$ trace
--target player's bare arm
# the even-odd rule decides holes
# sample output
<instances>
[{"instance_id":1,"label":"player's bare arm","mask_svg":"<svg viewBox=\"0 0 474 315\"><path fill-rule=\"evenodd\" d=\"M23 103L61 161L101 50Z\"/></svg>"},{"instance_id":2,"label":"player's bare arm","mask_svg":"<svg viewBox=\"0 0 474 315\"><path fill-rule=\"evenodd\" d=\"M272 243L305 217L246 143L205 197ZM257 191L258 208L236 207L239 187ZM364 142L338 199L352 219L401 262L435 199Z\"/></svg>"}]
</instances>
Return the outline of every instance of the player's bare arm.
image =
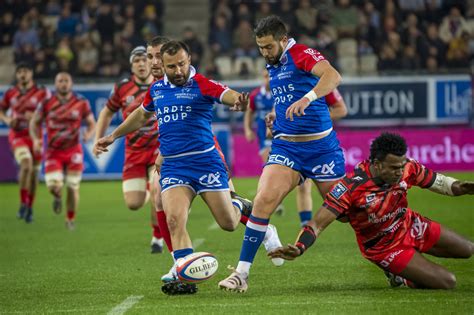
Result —
<instances>
[{"instance_id":1,"label":"player's bare arm","mask_svg":"<svg viewBox=\"0 0 474 315\"><path fill-rule=\"evenodd\" d=\"M88 142L92 137L94 134L96 123L93 114L91 113L85 118L86 126L86 130L83 135L83 140L84 142Z\"/></svg>"},{"instance_id":2,"label":"player's bare arm","mask_svg":"<svg viewBox=\"0 0 474 315\"><path fill-rule=\"evenodd\" d=\"M246 139L249 143L255 140L255 134L252 128L252 125L254 121L255 117L255 113L249 106L245 112L244 119L244 130Z\"/></svg>"},{"instance_id":3,"label":"player's bare arm","mask_svg":"<svg viewBox=\"0 0 474 315\"><path fill-rule=\"evenodd\" d=\"M286 118L293 121L293 115L300 116L305 115L304 110L308 107L310 103L317 99L326 95L336 88L339 84L341 80L341 77L337 70L330 65L330 63L324 60L315 64L311 72L313 75L319 77L320 79L314 88L308 92L305 96L288 107L286 114Z\"/></svg>"},{"instance_id":4,"label":"player's bare arm","mask_svg":"<svg viewBox=\"0 0 474 315\"><path fill-rule=\"evenodd\" d=\"M298 236L297 240L294 245L290 244L286 246L278 248L267 255L273 258L282 258L286 260L293 260L297 257L301 256L315 241L327 226L331 224L337 217L335 214L325 207L323 205L317 212L313 218L300 232Z\"/></svg>"},{"instance_id":5,"label":"player's bare arm","mask_svg":"<svg viewBox=\"0 0 474 315\"><path fill-rule=\"evenodd\" d=\"M341 100L330 106L329 107L331 120L336 121L341 119L347 116L347 108L345 103L344 100Z\"/></svg>"},{"instance_id":6,"label":"player's bare arm","mask_svg":"<svg viewBox=\"0 0 474 315\"><path fill-rule=\"evenodd\" d=\"M154 115L154 112L149 112L145 111L142 107L139 107L129 115L111 134L101 138L95 143L95 149L99 155L104 152L108 152L107 147L111 145L115 140L137 130L143 126L149 118Z\"/></svg>"},{"instance_id":7,"label":"player's bare arm","mask_svg":"<svg viewBox=\"0 0 474 315\"><path fill-rule=\"evenodd\" d=\"M15 122L12 118L8 116L4 110L0 110L0 120L4 122L7 126L12 127L14 127Z\"/></svg>"},{"instance_id":8,"label":"player's bare arm","mask_svg":"<svg viewBox=\"0 0 474 315\"><path fill-rule=\"evenodd\" d=\"M104 107L99 114L98 121L97 119L96 127L95 142L96 142L105 135L105 133L107 129L110 125L112 120L115 113L110 110L107 106L104 106ZM97 152L95 145L93 149L93 153L97 158L100 153Z\"/></svg>"},{"instance_id":9,"label":"player's bare arm","mask_svg":"<svg viewBox=\"0 0 474 315\"><path fill-rule=\"evenodd\" d=\"M265 121L267 129L266 130L266 137L268 138L272 138L273 136L272 131L273 133L273 124L276 118L276 114L274 106L272 110L272 111L268 113L265 117Z\"/></svg>"},{"instance_id":10,"label":"player's bare arm","mask_svg":"<svg viewBox=\"0 0 474 315\"><path fill-rule=\"evenodd\" d=\"M35 111L29 123L29 134L32 140L33 144L33 150L36 152L41 152L41 140L39 136L39 130L41 127L42 119L41 115L37 114L39 113Z\"/></svg>"},{"instance_id":11,"label":"player's bare arm","mask_svg":"<svg viewBox=\"0 0 474 315\"><path fill-rule=\"evenodd\" d=\"M230 89L223 93L224 94L222 98L222 103L229 106L231 111L244 111L246 110L249 103L249 93L244 93L246 92L240 93L235 91L231 89Z\"/></svg>"},{"instance_id":12,"label":"player's bare arm","mask_svg":"<svg viewBox=\"0 0 474 315\"><path fill-rule=\"evenodd\" d=\"M436 179L431 187L429 187L429 190L440 194L452 196L459 196L469 194L471 195L474 194L474 181L463 181L438 173L436 174Z\"/></svg>"}]
</instances>

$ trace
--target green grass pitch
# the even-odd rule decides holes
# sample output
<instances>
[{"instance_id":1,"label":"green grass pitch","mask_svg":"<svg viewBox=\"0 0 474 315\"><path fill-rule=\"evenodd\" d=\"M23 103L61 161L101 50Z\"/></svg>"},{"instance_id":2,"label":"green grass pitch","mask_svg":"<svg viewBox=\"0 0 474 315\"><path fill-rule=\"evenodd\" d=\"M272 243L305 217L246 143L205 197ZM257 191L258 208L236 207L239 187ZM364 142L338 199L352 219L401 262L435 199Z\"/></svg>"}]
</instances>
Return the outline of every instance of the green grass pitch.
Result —
<instances>
[{"instance_id":1,"label":"green grass pitch","mask_svg":"<svg viewBox=\"0 0 474 315\"><path fill-rule=\"evenodd\" d=\"M152 255L148 252L151 234L148 206L136 212L128 211L123 202L120 182L83 182L81 188L81 202L75 231L67 231L64 225L64 215L54 215L51 209L52 200L44 185L40 185L35 205L35 222L29 225L15 218L18 202L17 186L13 184L0 184L0 314L28 313L33 314L57 313L78 314L106 314L129 297L136 298L137 303L127 310L127 314L194 314L203 313L228 314L281 313L287 314L340 313L429 314L474 314L474 259L462 260L429 258L448 268L457 275L458 287L452 291L411 290L406 288L389 289L382 271L362 258L358 250L353 232L349 225L336 223L330 226L311 249L302 257L281 267L274 267L261 248L251 271L249 291L239 295L218 290L217 283L228 275L227 265L237 265L244 227L231 234L216 228L210 213L198 197L193 204L188 226L192 238L198 244L197 251L209 251L217 256L220 266L216 276L199 286L199 292L192 296L167 296L161 293L160 276L168 271L172 261L168 253ZM474 196L466 196L454 198L442 196L416 188L409 191L410 207L472 239L474 238ZM294 192L285 201L286 212L282 217L274 216L271 222L277 226L283 243L292 243L299 229L299 220L295 208ZM256 190L257 179L235 179L236 190L242 195L253 198ZM453 174L462 179L474 179L474 173ZM314 193L314 211L321 205L321 198Z\"/></svg>"}]
</instances>

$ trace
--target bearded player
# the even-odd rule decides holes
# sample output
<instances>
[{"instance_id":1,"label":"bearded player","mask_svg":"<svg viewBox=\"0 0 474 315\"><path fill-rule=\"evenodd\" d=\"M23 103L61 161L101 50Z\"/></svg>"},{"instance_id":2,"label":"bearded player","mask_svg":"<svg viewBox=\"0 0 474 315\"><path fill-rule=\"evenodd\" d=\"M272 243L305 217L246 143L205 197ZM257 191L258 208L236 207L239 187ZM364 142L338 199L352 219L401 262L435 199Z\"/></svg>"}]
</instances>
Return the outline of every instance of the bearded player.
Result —
<instances>
[{"instance_id":1,"label":"bearded player","mask_svg":"<svg viewBox=\"0 0 474 315\"><path fill-rule=\"evenodd\" d=\"M73 81L69 73L61 72L56 75L55 82L56 93L51 97L43 102L36 110L30 122L30 135L33 141L34 152L39 154L42 148L40 128L44 121L47 132L47 142L45 158L45 181L49 191L54 196L53 207L54 213L60 214L62 206L62 190L64 183L67 188L67 200L66 227L72 231L75 227L74 221L79 201L79 189L83 168L83 153L80 138L81 122L86 122L86 130L83 135L83 141L87 142L92 138L95 127L95 121L88 100L72 92Z\"/></svg>"},{"instance_id":2,"label":"bearded player","mask_svg":"<svg viewBox=\"0 0 474 315\"><path fill-rule=\"evenodd\" d=\"M295 244L286 246L273 251L269 255L290 260L302 255L315 241L326 227L339 217L346 216L355 232L360 251L364 257L385 271L392 286L406 285L412 288L445 289L453 289L457 283L454 274L442 266L427 259L423 254L447 258L470 258L474 252L474 243L437 222L433 221L414 211L408 207L407 193L411 187L416 186L442 195L455 196L474 194L474 181L463 181L432 171L416 161L406 157L407 147L405 140L400 135L384 133L372 142L369 159L360 163L353 172L342 179L327 195L323 205L306 227L302 229Z\"/></svg>"},{"instance_id":3,"label":"bearded player","mask_svg":"<svg viewBox=\"0 0 474 315\"><path fill-rule=\"evenodd\" d=\"M38 182L38 173L41 166L41 161L42 157L40 152L35 153L33 150L33 144L28 132L29 122L35 110L42 101L50 97L50 92L44 87L36 85L33 79L33 68L28 63L18 63L15 75L17 84L6 91L0 103L0 120L4 122L10 128L9 135L9 143L17 164L19 165L19 172L18 177L20 192L20 207L17 215L19 219L24 219L26 223L31 223L33 219L33 211L32 207Z\"/></svg>"}]
</instances>

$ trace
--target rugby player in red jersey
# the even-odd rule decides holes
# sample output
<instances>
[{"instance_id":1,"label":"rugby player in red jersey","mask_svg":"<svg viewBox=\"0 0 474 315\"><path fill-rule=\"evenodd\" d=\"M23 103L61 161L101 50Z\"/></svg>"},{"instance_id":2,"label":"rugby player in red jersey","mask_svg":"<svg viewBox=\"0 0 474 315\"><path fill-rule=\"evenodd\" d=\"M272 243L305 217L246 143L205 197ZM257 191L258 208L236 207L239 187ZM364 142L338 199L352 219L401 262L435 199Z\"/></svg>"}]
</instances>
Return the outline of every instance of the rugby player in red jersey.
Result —
<instances>
[{"instance_id":1,"label":"rugby player in red jersey","mask_svg":"<svg viewBox=\"0 0 474 315\"><path fill-rule=\"evenodd\" d=\"M426 168L417 161L406 158L407 147L404 139L399 134L383 133L371 143L370 159L362 162L355 168L354 172L344 177L327 195L323 205L308 224L300 233L295 245L287 245L268 254L272 257L277 257L291 260L303 254L329 224L339 217L346 216L355 232L360 251L364 257L384 270L392 286L406 285L412 288L451 289L455 287L456 281L454 274L440 265L426 259L423 253L438 257L453 258L470 258L474 251L474 243L437 222L431 220L408 208L407 191L414 185L443 195L458 196L474 193L474 182L457 180Z\"/></svg>"},{"instance_id":2,"label":"rugby player in red jersey","mask_svg":"<svg viewBox=\"0 0 474 315\"><path fill-rule=\"evenodd\" d=\"M68 229L74 229L75 214L78 208L79 198L79 188L83 170L83 153L80 138L81 123L85 120L86 130L83 135L83 141L87 142L92 138L95 127L95 120L90 108L88 100L72 91L73 80L69 73L61 72L56 75L55 82L56 93L44 102L36 109L30 122L30 135L33 141L33 148L36 153L41 152L42 147L40 134L41 124L45 122L47 133L47 143L45 155L45 180L49 191L54 196L53 211L60 214L62 205L62 188L65 183L67 189L67 202L66 225Z\"/></svg>"},{"instance_id":3,"label":"rugby player in red jersey","mask_svg":"<svg viewBox=\"0 0 474 315\"><path fill-rule=\"evenodd\" d=\"M42 157L40 152L33 152L33 144L28 131L29 122L33 114L37 107L42 101L50 96L49 90L44 87L36 85L33 79L33 70L31 66L26 63L18 63L16 70L16 85L8 89L0 102L0 120L10 127L9 136L9 143L16 161L19 166L19 173L18 177L20 192L20 207L17 216L29 223L33 221L33 212L32 207L38 181L38 173L41 166L41 159ZM6 113L10 110L10 114Z\"/></svg>"},{"instance_id":4,"label":"rugby player in red jersey","mask_svg":"<svg viewBox=\"0 0 474 315\"><path fill-rule=\"evenodd\" d=\"M125 160L123 168L123 193L126 205L131 210L138 210L147 202L149 195L149 187L154 169L153 165L159 151L158 132L156 119L153 115L143 127L126 137L125 154ZM163 76L161 71L151 73L152 66L147 58L147 49L143 46L138 46L130 53L130 62L132 75L116 84L106 105L99 114L96 136L96 141L104 135L115 113L121 109L123 120L138 107L140 106L151 82ZM153 234L151 244L151 253L162 253L163 240L157 223L154 202L154 198L151 198L151 224L153 228ZM153 44L160 46L169 40L163 37L156 37ZM94 153L97 157L99 153L94 146Z\"/></svg>"}]
</instances>

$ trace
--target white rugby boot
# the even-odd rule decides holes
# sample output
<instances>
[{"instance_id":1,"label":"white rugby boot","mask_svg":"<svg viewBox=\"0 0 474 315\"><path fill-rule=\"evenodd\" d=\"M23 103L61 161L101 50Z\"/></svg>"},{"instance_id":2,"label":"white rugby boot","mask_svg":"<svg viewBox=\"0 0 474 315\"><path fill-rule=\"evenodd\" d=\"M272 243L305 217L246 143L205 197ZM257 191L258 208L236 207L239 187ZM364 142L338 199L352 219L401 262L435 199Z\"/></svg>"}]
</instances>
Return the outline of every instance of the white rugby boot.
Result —
<instances>
[{"instance_id":1,"label":"white rugby boot","mask_svg":"<svg viewBox=\"0 0 474 315\"><path fill-rule=\"evenodd\" d=\"M263 244L267 252L267 253L277 248L282 247L282 244L279 238L276 227L274 225L270 224L269 223L263 242ZM284 263L284 259L280 258L272 258L272 263L276 266L282 266Z\"/></svg>"},{"instance_id":2,"label":"white rugby boot","mask_svg":"<svg viewBox=\"0 0 474 315\"><path fill-rule=\"evenodd\" d=\"M223 280L219 282L218 287L223 290L233 292L240 293L244 293L247 291L248 287L247 281L248 277L248 275L244 273L238 273L234 267L228 266L228 267L232 272L230 276Z\"/></svg>"}]
</instances>

